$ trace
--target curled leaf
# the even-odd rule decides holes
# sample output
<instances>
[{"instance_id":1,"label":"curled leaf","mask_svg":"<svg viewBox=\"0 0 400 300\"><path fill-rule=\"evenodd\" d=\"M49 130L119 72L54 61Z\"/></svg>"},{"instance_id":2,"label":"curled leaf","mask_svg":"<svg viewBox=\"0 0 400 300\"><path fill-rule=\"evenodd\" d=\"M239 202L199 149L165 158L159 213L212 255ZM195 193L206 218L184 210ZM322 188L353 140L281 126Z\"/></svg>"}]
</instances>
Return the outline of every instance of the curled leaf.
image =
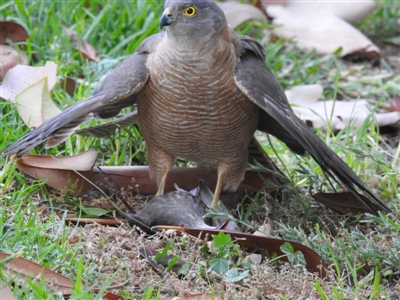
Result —
<instances>
[{"instance_id":1,"label":"curled leaf","mask_svg":"<svg viewBox=\"0 0 400 300\"><path fill-rule=\"evenodd\" d=\"M330 126L334 132L338 132L348 126L352 127L356 131L361 128L365 121L372 115L377 126L384 126L394 124L400 121L400 112L396 111L385 113L373 113L372 109L369 105L367 100L362 99L351 101L338 101L331 100L319 101L323 94L323 88L319 85L299 85L287 90L286 94L293 110L299 118L312 125L312 127L326 129Z\"/></svg>"},{"instance_id":2,"label":"curled leaf","mask_svg":"<svg viewBox=\"0 0 400 300\"><path fill-rule=\"evenodd\" d=\"M16 257L0 251L0 261L2 261L2 270L5 275L17 279L15 280L24 285L27 280L43 279L46 284L53 289L55 293L66 296L70 295L74 289L74 285L70 279L39 264L21 257ZM102 299L122 300L123 298L116 294L106 292ZM0 281L0 295L0 299L14 299L6 297L2 298L7 294L3 294L2 284ZM92 290L98 290L97 288Z\"/></svg>"},{"instance_id":3,"label":"curled leaf","mask_svg":"<svg viewBox=\"0 0 400 300\"><path fill-rule=\"evenodd\" d=\"M250 4L242 3L235 1L229 1L225 2L215 2L223 11L231 28L234 28L242 24L243 22L251 20L267 20L266 16L264 12L258 8Z\"/></svg>"},{"instance_id":4,"label":"curled leaf","mask_svg":"<svg viewBox=\"0 0 400 300\"><path fill-rule=\"evenodd\" d=\"M0 24L0 44L8 44L8 40L10 40L13 42L18 42L25 41L27 40L29 36L25 28L18 24L13 22L7 21L1 21Z\"/></svg>"},{"instance_id":5,"label":"curled leaf","mask_svg":"<svg viewBox=\"0 0 400 300\"><path fill-rule=\"evenodd\" d=\"M57 65L53 62L48 61L44 66L40 67L35 67L20 65L18 65L11 69L7 74L1 86L0 84L0 97L5 100L15 102L16 95L23 91L23 90L36 83L43 78L47 76L47 87L50 92L56 83L56 79Z\"/></svg>"},{"instance_id":6,"label":"curled leaf","mask_svg":"<svg viewBox=\"0 0 400 300\"><path fill-rule=\"evenodd\" d=\"M7 45L4 45L0 44L0 80L1 82L9 70L16 66L16 65L21 64L25 65L28 64L28 58L25 53L20 50Z\"/></svg>"},{"instance_id":7,"label":"curled leaf","mask_svg":"<svg viewBox=\"0 0 400 300\"><path fill-rule=\"evenodd\" d=\"M0 251L0 260L4 260L13 259L5 263L2 267L3 271L6 276L12 276L16 278L16 280L22 283L29 279L38 278L43 278L45 282L53 288L56 293L60 293L64 295L72 294L71 293L73 289L73 285L71 281L66 277L42 266L34 262L25 259L21 257L14 258L9 254L4 253Z\"/></svg>"},{"instance_id":8,"label":"curled leaf","mask_svg":"<svg viewBox=\"0 0 400 300\"><path fill-rule=\"evenodd\" d=\"M61 191L65 191L72 187L73 194L87 194L92 188L91 180L93 175L92 169L98 153L92 149L75 156L62 157L35 155L24 155L17 159L17 168L26 174L36 179L47 179L46 185Z\"/></svg>"},{"instance_id":9,"label":"curled leaf","mask_svg":"<svg viewBox=\"0 0 400 300\"><path fill-rule=\"evenodd\" d=\"M381 50L363 34L343 19L327 9L324 5L317 6L313 1L311 9L305 1L291 1L285 6L273 5L267 6L267 14L273 18L273 24L279 25L273 31L274 35L287 39L292 39L296 41L299 48L310 50L315 49L318 53L323 55L335 53L339 49L341 49L340 58L358 53L375 60L381 56Z\"/></svg>"},{"instance_id":10,"label":"curled leaf","mask_svg":"<svg viewBox=\"0 0 400 300\"><path fill-rule=\"evenodd\" d=\"M61 80L60 84L63 89L72 97L74 96L76 87L76 81L73 79L69 77L67 77L62 80Z\"/></svg>"},{"instance_id":11,"label":"curled leaf","mask_svg":"<svg viewBox=\"0 0 400 300\"><path fill-rule=\"evenodd\" d=\"M18 112L20 116L26 125L30 127L37 127L43 123L43 122L62 112L55 104L51 98L49 89L48 88L47 77L43 77L43 78L34 84L30 85L18 94L16 95L15 100L17 107Z\"/></svg>"},{"instance_id":12,"label":"curled leaf","mask_svg":"<svg viewBox=\"0 0 400 300\"><path fill-rule=\"evenodd\" d=\"M74 48L82 53L83 57L88 60L97 62L101 61L94 47L88 42L84 39L78 36L78 34L73 30L69 28L64 24L62 24L62 26L70 38L71 41Z\"/></svg>"}]
</instances>

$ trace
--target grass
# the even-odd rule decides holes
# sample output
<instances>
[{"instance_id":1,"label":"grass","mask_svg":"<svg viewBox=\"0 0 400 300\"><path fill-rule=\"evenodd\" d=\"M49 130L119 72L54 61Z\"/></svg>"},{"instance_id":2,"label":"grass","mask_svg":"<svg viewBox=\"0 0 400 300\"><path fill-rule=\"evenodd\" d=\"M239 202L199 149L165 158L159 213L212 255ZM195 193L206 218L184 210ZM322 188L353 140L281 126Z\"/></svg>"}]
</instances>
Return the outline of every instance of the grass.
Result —
<instances>
[{"instance_id":1,"label":"grass","mask_svg":"<svg viewBox=\"0 0 400 300\"><path fill-rule=\"evenodd\" d=\"M321 132L317 132L356 172L378 194L389 203L394 212L390 215L372 216L368 215L355 218L342 217L317 204L304 191L310 186L326 188L328 185L316 163L310 158L300 159L292 154L279 142L273 139L264 141L265 150L272 156L279 155L280 165L294 182L281 192L279 200L267 195L253 202L254 212L261 219L267 218L259 210L261 205L265 209L264 199L268 199L268 208L275 236L300 242L316 250L331 267L332 275L325 281L308 276L281 264L264 264L252 267L249 276L239 283L227 283L226 295L243 295L247 293L266 298L296 299L297 291L303 288L311 298L336 299L387 299L399 297L400 291L396 283L400 277L400 234L399 149L390 145L390 140L383 137L371 122L367 122L354 139L348 129L335 136ZM75 281L82 276L88 284L75 286L74 299L94 299L98 296L87 287L91 284L105 288L116 275L122 281L130 279L132 283L121 293L127 298L153 299L163 295L190 289L196 292L199 285L202 292L212 290L218 293L223 276L206 268L213 258L199 253L193 260L193 250L200 247L188 238L173 238L175 247L171 250L179 257L195 262L186 279L179 280L167 274L163 277L154 274L137 259L137 245L150 243L130 228L105 228L93 226L82 227L66 224L64 206L57 204L65 200L62 195L49 194L44 187L44 182L28 181L17 171L12 160L0 157L0 251L14 254L19 253L26 258L57 270ZM98 81L118 63L135 50L145 37L158 31L158 22L163 3L144 1L36 1L29 4L15 0L0 3L0 20L11 20L23 25L31 36L22 46L31 59L31 65L43 65L48 59L58 64L58 77L81 78L74 98L67 95L58 84L51 95L60 107L64 108L89 95ZM267 63L285 88L300 84L323 84L325 98L352 99L359 97L370 99L380 108L387 108L394 95L400 93L399 68L387 76L377 76L387 70L377 68L368 63L351 63L338 59L335 55L319 56L313 51L306 53L297 49L294 44L279 40L272 42L264 32L265 24L255 23L242 25L238 32L256 37L264 44L267 54ZM74 155L90 148L99 149L98 165L125 165L145 163L146 146L137 127L119 130L117 135L107 140L73 136L64 144L49 150L40 145L31 152L37 154ZM378 42L397 33L396 22L400 17L400 6L397 2L386 1L379 4L381 8L356 25ZM22 123L13 104L1 101L0 149L30 131ZM72 46L61 25L62 20L95 47L101 58L101 63L87 62ZM40 280L21 287L15 285L13 290L18 299L60 299ZM162 239L154 239L152 246L158 249L166 246ZM47 205L47 214L39 213L40 203ZM78 244L69 244L70 237L80 237ZM0 280L10 283L1 271ZM114 245L119 245L133 249L115 249ZM140 271L147 273L147 278L140 277Z\"/></svg>"}]
</instances>

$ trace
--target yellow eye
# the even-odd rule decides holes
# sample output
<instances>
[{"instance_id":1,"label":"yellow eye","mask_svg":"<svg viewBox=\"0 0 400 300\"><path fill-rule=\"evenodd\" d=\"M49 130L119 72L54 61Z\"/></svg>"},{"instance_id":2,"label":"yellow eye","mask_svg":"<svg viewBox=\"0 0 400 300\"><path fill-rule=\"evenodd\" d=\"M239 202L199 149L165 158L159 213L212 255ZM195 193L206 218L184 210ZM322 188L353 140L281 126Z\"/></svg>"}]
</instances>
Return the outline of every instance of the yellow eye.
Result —
<instances>
[{"instance_id":1,"label":"yellow eye","mask_svg":"<svg viewBox=\"0 0 400 300\"><path fill-rule=\"evenodd\" d=\"M184 8L183 12L185 16L192 17L196 15L197 11L195 6L189 6L185 8Z\"/></svg>"}]
</instances>

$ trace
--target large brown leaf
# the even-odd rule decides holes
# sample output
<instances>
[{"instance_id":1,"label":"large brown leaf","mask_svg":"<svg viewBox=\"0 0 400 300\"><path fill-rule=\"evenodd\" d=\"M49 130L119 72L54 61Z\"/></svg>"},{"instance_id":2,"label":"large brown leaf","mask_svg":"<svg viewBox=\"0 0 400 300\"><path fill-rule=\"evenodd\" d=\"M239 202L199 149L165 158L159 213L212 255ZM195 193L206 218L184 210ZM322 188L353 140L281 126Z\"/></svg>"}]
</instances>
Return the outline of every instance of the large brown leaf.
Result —
<instances>
[{"instance_id":1,"label":"large brown leaf","mask_svg":"<svg viewBox=\"0 0 400 300\"><path fill-rule=\"evenodd\" d=\"M79 50L82 54L84 58L93 61L98 62L101 60L100 59L95 49L89 42L82 38L78 36L78 34L73 30L69 28L64 24L62 24L62 26L70 38L71 41L73 46L76 50Z\"/></svg>"},{"instance_id":2,"label":"large brown leaf","mask_svg":"<svg viewBox=\"0 0 400 300\"><path fill-rule=\"evenodd\" d=\"M357 195L357 197L351 192L327 193L320 192L313 195L312 196L315 200L325 205L331 209L341 214L351 216L359 214L364 214L370 211L364 207L366 206L361 205L359 198L365 196L361 195ZM369 203L377 212L380 208L373 203Z\"/></svg>"},{"instance_id":3,"label":"large brown leaf","mask_svg":"<svg viewBox=\"0 0 400 300\"><path fill-rule=\"evenodd\" d=\"M134 192L138 192L144 195L157 193L157 184L149 178L149 168L146 166L127 166L125 167L101 167L102 171L110 176L117 186L125 188L132 187ZM215 169L199 168L180 168L176 167L171 169L168 174L165 190L166 192L175 190L174 184L177 183L179 187L185 190L190 190L198 186L198 181L203 178L212 191L213 189L214 191L217 180L217 172ZM237 190L240 192L246 191L251 192L257 192L265 187L265 181L269 179L273 180L273 176L271 174L248 170L245 175L245 178ZM96 182L101 181L99 182L107 183L100 171L96 167L93 170L93 180ZM266 188L267 193L276 189L274 188Z\"/></svg>"},{"instance_id":4,"label":"large brown leaf","mask_svg":"<svg viewBox=\"0 0 400 300\"><path fill-rule=\"evenodd\" d=\"M23 285L27 280L31 280L37 278L43 278L46 284L52 288L55 293L66 296L70 295L74 288L73 282L68 278L41 265L21 257L14 257L11 255L0 251L0 260L8 260L2 267L4 274L14 279ZM111 293L105 293L102 299L117 300L123 300L121 296ZM1 300L10 298L0 298ZM99 289L91 289L96 291ZM1 291L0 292L0 296L2 296ZM0 287L1 289L1 282Z\"/></svg>"},{"instance_id":5,"label":"large brown leaf","mask_svg":"<svg viewBox=\"0 0 400 300\"><path fill-rule=\"evenodd\" d=\"M24 155L17 159L17 168L21 171L33 178L38 179L48 179L46 184L49 186L58 190L65 191L69 188L73 187L71 191L75 194L86 194L91 190L92 186L91 182L92 176L92 168L95 162L98 153L92 149L75 156L65 157L46 156L38 155Z\"/></svg>"},{"instance_id":6,"label":"large brown leaf","mask_svg":"<svg viewBox=\"0 0 400 300\"><path fill-rule=\"evenodd\" d=\"M25 41L27 40L29 36L26 30L20 25L16 23L8 21L1 21L0 24L0 44L7 44L7 40L11 40L13 42L20 42Z\"/></svg>"},{"instance_id":7,"label":"large brown leaf","mask_svg":"<svg viewBox=\"0 0 400 300\"><path fill-rule=\"evenodd\" d=\"M25 259L20 257L17 257L9 262L8 262L3 265L3 270L6 276L14 278L21 283L25 282L27 279L38 278L42 277L47 284L53 288L56 293L60 293L64 295L72 293L73 287L72 281L66 277L58 273L44 267L36 263ZM10 259L12 255L0 252L0 260Z\"/></svg>"}]
</instances>

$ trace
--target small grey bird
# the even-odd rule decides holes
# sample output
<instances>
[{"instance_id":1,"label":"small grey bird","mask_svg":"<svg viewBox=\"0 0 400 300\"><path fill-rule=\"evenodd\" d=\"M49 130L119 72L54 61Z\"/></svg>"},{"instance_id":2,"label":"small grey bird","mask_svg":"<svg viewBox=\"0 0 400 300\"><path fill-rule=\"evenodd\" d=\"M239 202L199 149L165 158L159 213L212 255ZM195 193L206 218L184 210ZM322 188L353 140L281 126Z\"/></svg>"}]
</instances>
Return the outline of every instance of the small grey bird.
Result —
<instances>
[{"instance_id":1,"label":"small grey bird","mask_svg":"<svg viewBox=\"0 0 400 300\"><path fill-rule=\"evenodd\" d=\"M154 226L161 225L181 226L187 228L216 228L211 226L212 222L210 218L203 218L206 212L206 208L211 206L213 194L206 184L204 180L200 180L198 187L189 192L182 189L175 185L176 191L170 192L156 196L147 203L135 214L127 214L127 219L130 225L137 225L143 228L143 224L149 228ZM230 230L241 231L235 222L230 221L225 228ZM218 217L216 226L221 226L226 222L226 218ZM219 207L217 209L218 213L227 210Z\"/></svg>"}]
</instances>

